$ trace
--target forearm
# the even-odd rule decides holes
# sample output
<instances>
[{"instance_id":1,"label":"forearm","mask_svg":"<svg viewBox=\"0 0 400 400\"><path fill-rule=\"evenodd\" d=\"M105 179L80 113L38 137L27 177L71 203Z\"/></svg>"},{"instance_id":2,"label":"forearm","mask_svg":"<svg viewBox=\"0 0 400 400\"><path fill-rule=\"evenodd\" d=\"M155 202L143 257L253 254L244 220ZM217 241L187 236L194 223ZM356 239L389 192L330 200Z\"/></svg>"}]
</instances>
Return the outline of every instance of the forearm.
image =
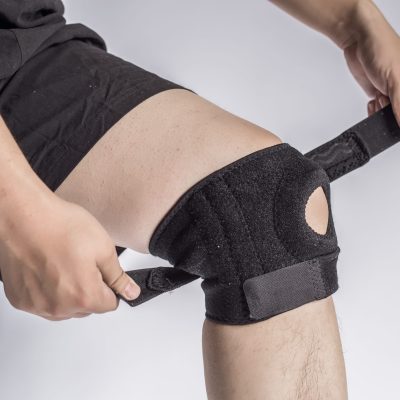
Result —
<instances>
[{"instance_id":1,"label":"forearm","mask_svg":"<svg viewBox=\"0 0 400 400\"><path fill-rule=\"evenodd\" d=\"M2 117L0 115L0 234L3 232L7 224L14 219L13 216L22 211L26 210L26 206L34 200L44 197L52 193L34 172L25 157L9 130Z\"/></svg>"},{"instance_id":2,"label":"forearm","mask_svg":"<svg viewBox=\"0 0 400 400\"><path fill-rule=\"evenodd\" d=\"M379 26L385 27L389 26L383 15L371 0L269 0L273 3L297 19L328 37L336 43L342 49L347 46L366 30L369 26L373 26L379 29Z\"/></svg>"}]
</instances>

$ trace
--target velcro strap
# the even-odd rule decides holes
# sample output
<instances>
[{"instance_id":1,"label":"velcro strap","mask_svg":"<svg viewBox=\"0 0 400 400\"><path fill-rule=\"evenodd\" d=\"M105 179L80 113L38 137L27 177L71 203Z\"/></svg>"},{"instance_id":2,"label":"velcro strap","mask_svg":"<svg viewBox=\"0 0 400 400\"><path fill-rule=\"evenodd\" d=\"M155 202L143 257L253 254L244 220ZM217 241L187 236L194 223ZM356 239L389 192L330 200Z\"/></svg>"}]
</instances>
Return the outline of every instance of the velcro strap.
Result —
<instances>
[{"instance_id":1,"label":"velcro strap","mask_svg":"<svg viewBox=\"0 0 400 400\"><path fill-rule=\"evenodd\" d=\"M133 300L127 300L121 294L116 294L119 298L128 304L133 307L145 302L163 293L173 290L191 282L199 278L198 276L190 274L177 268L169 267L153 267L155 268L150 268L127 271L126 272L139 286L141 290L140 296Z\"/></svg>"},{"instance_id":2,"label":"velcro strap","mask_svg":"<svg viewBox=\"0 0 400 400\"><path fill-rule=\"evenodd\" d=\"M250 312L250 318L258 320L265 319L290 310L315 300L323 299L333 293L338 289L338 282L336 265L340 248L333 253L326 255L307 261L302 262L255 277L246 280L243 285L245 295Z\"/></svg>"},{"instance_id":3,"label":"velcro strap","mask_svg":"<svg viewBox=\"0 0 400 400\"><path fill-rule=\"evenodd\" d=\"M400 141L400 129L393 112L391 104L348 129L339 136L328 142L305 154L305 156L315 161L326 171L331 182L350 172L364 165L373 157L387 149Z\"/></svg>"}]
</instances>

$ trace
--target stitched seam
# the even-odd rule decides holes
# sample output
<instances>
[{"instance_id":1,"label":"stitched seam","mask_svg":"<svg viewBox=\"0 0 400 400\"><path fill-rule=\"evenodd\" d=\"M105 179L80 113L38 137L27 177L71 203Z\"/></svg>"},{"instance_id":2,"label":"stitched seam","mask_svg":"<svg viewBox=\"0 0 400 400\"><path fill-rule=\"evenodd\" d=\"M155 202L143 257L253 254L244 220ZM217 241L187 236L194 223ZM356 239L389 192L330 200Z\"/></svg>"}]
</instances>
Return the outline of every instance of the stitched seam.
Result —
<instances>
[{"instance_id":1,"label":"stitched seam","mask_svg":"<svg viewBox=\"0 0 400 400\"><path fill-rule=\"evenodd\" d=\"M225 180L224 176L221 176L221 180L225 185L232 196L234 200L235 207L239 212L241 216L241 218L244 224L245 231L247 235L247 239L249 240L254 255L257 260L258 264L259 273L264 273L264 271L262 267L261 260L258 252L254 245L254 240L251 234L246 220L239 202L238 201L235 195L227 181Z\"/></svg>"},{"instance_id":2,"label":"stitched seam","mask_svg":"<svg viewBox=\"0 0 400 400\"><path fill-rule=\"evenodd\" d=\"M234 274L231 273L235 271L235 270L233 262L231 255L232 255L232 247L230 241L227 236L221 219L217 212L214 209L211 205L210 201L209 201L204 192L200 192L201 196L206 200L209 205L212 212L216 217L219 225L221 229L225 243L227 243L228 253L228 257L230 268L230 277L229 282ZM220 280L220 274L217 274L217 278L219 282ZM208 247L213 248L213 245ZM218 257L219 260L222 257Z\"/></svg>"},{"instance_id":3,"label":"stitched seam","mask_svg":"<svg viewBox=\"0 0 400 400\"><path fill-rule=\"evenodd\" d=\"M273 217L274 228L276 233L277 237L284 248L290 256L294 257L296 261L300 261L298 255L292 252L292 249L289 248L286 242L283 237L282 231L280 225L280 221L278 221L277 216L277 197L280 192L283 182L285 178L285 171L286 173L285 167L280 159L280 164L283 171L282 175L280 179L273 197L274 210Z\"/></svg>"},{"instance_id":4,"label":"stitched seam","mask_svg":"<svg viewBox=\"0 0 400 400\"><path fill-rule=\"evenodd\" d=\"M195 240L200 242L202 245L203 249L205 249L205 256L201 259L201 263L206 259L208 258L209 254L213 254L212 253L211 249L209 253L208 248L212 249L212 246L207 246L205 245L206 241L206 237L202 227L201 228L201 224L198 223L198 219L195 213L190 205L189 205L187 211L188 209L188 213L192 216L194 223L194 224L197 228L198 229L194 229L195 233ZM180 268L178 269L185 270L181 268Z\"/></svg>"},{"instance_id":5,"label":"stitched seam","mask_svg":"<svg viewBox=\"0 0 400 400\"><path fill-rule=\"evenodd\" d=\"M315 269L317 263L316 260L312 260L310 266L309 265L309 270L311 274L311 279L313 287L314 294L314 298L317 299L319 298L319 291L320 291L318 286L317 281L321 281L320 280L315 272L316 272Z\"/></svg>"},{"instance_id":6,"label":"stitched seam","mask_svg":"<svg viewBox=\"0 0 400 400\"><path fill-rule=\"evenodd\" d=\"M20 43L18 38L16 34L13 29L10 29L10 30L14 35L16 39L18 45L20 56L20 61L18 69L21 67L22 63L22 51Z\"/></svg>"}]
</instances>

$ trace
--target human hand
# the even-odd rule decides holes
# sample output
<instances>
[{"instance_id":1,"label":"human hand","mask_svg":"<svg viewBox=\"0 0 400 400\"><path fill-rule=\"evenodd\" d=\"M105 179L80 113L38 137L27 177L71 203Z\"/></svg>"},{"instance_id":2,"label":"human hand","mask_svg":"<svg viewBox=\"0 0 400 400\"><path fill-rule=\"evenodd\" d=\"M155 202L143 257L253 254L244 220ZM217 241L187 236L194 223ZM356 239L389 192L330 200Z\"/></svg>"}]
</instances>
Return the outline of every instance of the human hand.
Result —
<instances>
[{"instance_id":1,"label":"human hand","mask_svg":"<svg viewBox=\"0 0 400 400\"><path fill-rule=\"evenodd\" d=\"M0 236L0 270L7 299L15 308L32 313L53 321L87 316L93 313L103 313L115 310L120 302L116 292L128 299L137 298L140 292L139 286L124 272L119 263L114 243L99 222L89 212L79 205L65 201L54 194L34 201L30 200L25 207L18 207L18 210L7 223L2 225ZM133 283L133 295L129 297L123 292L128 283Z\"/></svg>"},{"instance_id":2,"label":"human hand","mask_svg":"<svg viewBox=\"0 0 400 400\"><path fill-rule=\"evenodd\" d=\"M365 2L366 7L360 7L357 15L353 20L354 25L352 35L343 48L345 58L351 72L356 80L371 99L368 103L368 116L391 103L398 123L400 124L400 37L389 24L375 6L371 6L370 2Z\"/></svg>"}]
</instances>

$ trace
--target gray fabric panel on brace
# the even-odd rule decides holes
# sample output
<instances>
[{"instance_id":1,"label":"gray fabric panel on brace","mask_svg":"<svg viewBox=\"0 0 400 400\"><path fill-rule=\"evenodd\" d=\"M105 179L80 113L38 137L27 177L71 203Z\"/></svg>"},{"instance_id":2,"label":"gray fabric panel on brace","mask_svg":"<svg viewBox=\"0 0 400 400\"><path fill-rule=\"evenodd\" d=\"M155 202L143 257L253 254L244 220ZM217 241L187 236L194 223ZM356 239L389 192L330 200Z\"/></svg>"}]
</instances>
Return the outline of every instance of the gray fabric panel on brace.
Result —
<instances>
[{"instance_id":1,"label":"gray fabric panel on brace","mask_svg":"<svg viewBox=\"0 0 400 400\"><path fill-rule=\"evenodd\" d=\"M320 257L302 262L258 276L248 279L244 282L243 287L250 312L250 317L258 320L268 318L292 309L315 300L325 298L328 294L338 289L329 287L329 282L338 280L327 279L327 274L332 273L336 273L336 265L339 252L336 252L328 257Z\"/></svg>"}]
</instances>

